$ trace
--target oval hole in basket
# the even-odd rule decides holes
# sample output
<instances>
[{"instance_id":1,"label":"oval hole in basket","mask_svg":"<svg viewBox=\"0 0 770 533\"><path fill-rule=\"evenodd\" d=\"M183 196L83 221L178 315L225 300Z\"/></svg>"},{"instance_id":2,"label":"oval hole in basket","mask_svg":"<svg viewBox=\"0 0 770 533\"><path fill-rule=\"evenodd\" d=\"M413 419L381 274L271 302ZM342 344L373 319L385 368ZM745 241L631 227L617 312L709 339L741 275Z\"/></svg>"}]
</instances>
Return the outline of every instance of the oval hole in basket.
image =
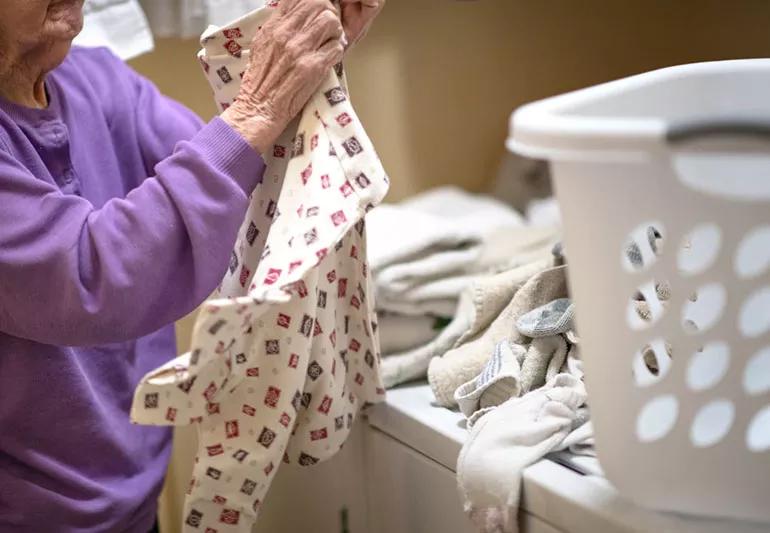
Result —
<instances>
[{"instance_id":1,"label":"oval hole in basket","mask_svg":"<svg viewBox=\"0 0 770 533\"><path fill-rule=\"evenodd\" d=\"M707 404L699 410L694 419L690 431L690 439L694 446L702 448L712 446L722 440L729 432L735 417L735 408L732 403L726 400L717 400Z\"/></svg>"},{"instance_id":2,"label":"oval hole in basket","mask_svg":"<svg viewBox=\"0 0 770 533\"><path fill-rule=\"evenodd\" d=\"M661 319L665 313L666 309L666 305L670 297L670 284L665 281L660 282L653 280L640 286L630 298L627 307L627 323L630 328L636 330L641 330L651 327Z\"/></svg>"},{"instance_id":3,"label":"oval hole in basket","mask_svg":"<svg viewBox=\"0 0 770 533\"><path fill-rule=\"evenodd\" d=\"M661 254L665 239L663 224L655 220L638 225L635 229L630 232L625 241L621 253L621 262L625 270L629 272L641 272L653 265Z\"/></svg>"},{"instance_id":4,"label":"oval hole in basket","mask_svg":"<svg viewBox=\"0 0 770 533\"><path fill-rule=\"evenodd\" d=\"M741 241L737 249L734 262L734 268L737 275L742 278L747 279L755 277L765 272L770 266L770 226L762 226L753 229L748 232Z\"/></svg>"},{"instance_id":5,"label":"oval hole in basket","mask_svg":"<svg viewBox=\"0 0 770 533\"><path fill-rule=\"evenodd\" d=\"M720 283L712 283L699 287L697 290L684 304L682 310L682 327L688 333L694 333L706 331L715 325L722 316L726 305L727 295L725 288Z\"/></svg>"},{"instance_id":6,"label":"oval hole in basket","mask_svg":"<svg viewBox=\"0 0 770 533\"><path fill-rule=\"evenodd\" d=\"M673 161L679 180L689 188L704 193L726 198L756 202L770 200L770 181L767 177L770 166L770 158L766 154L745 152L738 154L725 153L688 152L675 155Z\"/></svg>"},{"instance_id":7,"label":"oval hole in basket","mask_svg":"<svg viewBox=\"0 0 770 533\"><path fill-rule=\"evenodd\" d=\"M746 393L750 395L759 395L770 391L770 347L765 347L754 355L749 360L744 370L743 381L743 386Z\"/></svg>"},{"instance_id":8,"label":"oval hole in basket","mask_svg":"<svg viewBox=\"0 0 770 533\"><path fill-rule=\"evenodd\" d=\"M656 383L663 379L667 374L671 366L671 347L662 338L658 338L647 344L635 353L632 363L632 370L635 382L640 387L646 387Z\"/></svg>"},{"instance_id":9,"label":"oval hole in basket","mask_svg":"<svg viewBox=\"0 0 770 533\"><path fill-rule=\"evenodd\" d=\"M770 329L770 287L765 287L752 293L744 302L741 308L739 319L739 327L743 335L750 338L758 337Z\"/></svg>"},{"instance_id":10,"label":"oval hole in basket","mask_svg":"<svg viewBox=\"0 0 770 533\"><path fill-rule=\"evenodd\" d=\"M686 275L693 275L702 273L712 266L718 255L721 244L721 229L714 223L705 223L695 227L685 236L680 244L677 255L677 264L680 271Z\"/></svg>"},{"instance_id":11,"label":"oval hole in basket","mask_svg":"<svg viewBox=\"0 0 770 533\"><path fill-rule=\"evenodd\" d=\"M730 358L730 349L728 344L720 341L714 341L707 344L691 356L687 370L686 379L688 387L695 391L700 391L708 389L716 385L726 374L729 368Z\"/></svg>"},{"instance_id":12,"label":"oval hole in basket","mask_svg":"<svg viewBox=\"0 0 770 533\"><path fill-rule=\"evenodd\" d=\"M746 444L750 451L757 452L762 452L770 449L770 406L765 406L755 415L749 424L746 436Z\"/></svg>"},{"instance_id":13,"label":"oval hole in basket","mask_svg":"<svg viewBox=\"0 0 770 533\"><path fill-rule=\"evenodd\" d=\"M674 427L678 416L678 402L675 396L671 395L663 395L655 398L646 404L641 410L637 418L636 429L637 436L641 442L652 442L660 439L666 436Z\"/></svg>"}]
</instances>

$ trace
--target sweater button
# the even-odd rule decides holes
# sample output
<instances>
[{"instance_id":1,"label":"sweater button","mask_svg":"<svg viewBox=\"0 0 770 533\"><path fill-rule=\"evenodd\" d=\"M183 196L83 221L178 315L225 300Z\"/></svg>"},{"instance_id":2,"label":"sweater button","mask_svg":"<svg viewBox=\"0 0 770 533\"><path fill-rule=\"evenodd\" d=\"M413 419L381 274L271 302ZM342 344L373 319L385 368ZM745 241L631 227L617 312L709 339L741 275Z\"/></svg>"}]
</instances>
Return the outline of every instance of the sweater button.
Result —
<instances>
[{"instance_id":1,"label":"sweater button","mask_svg":"<svg viewBox=\"0 0 770 533\"><path fill-rule=\"evenodd\" d=\"M42 127L43 134L52 147L63 147L67 145L69 141L68 129L65 124L64 124L59 121L51 122Z\"/></svg>"}]
</instances>

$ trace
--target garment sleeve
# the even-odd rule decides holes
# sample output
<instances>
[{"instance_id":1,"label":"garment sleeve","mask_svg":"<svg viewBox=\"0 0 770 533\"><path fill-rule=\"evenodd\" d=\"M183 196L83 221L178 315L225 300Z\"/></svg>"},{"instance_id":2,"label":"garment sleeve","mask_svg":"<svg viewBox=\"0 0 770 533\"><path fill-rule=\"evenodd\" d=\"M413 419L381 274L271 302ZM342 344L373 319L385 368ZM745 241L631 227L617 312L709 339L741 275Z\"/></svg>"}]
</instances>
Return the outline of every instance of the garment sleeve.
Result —
<instances>
[{"instance_id":1,"label":"garment sleeve","mask_svg":"<svg viewBox=\"0 0 770 533\"><path fill-rule=\"evenodd\" d=\"M124 71L122 77L130 80L134 88L134 118L139 142L146 168L151 169L172 152L176 143L182 140L189 140L199 131L203 124L200 118L192 111L180 103L162 94L154 84L134 71L118 59L113 57L114 61L120 62L116 68ZM205 83L202 75L200 83Z\"/></svg>"},{"instance_id":2,"label":"garment sleeve","mask_svg":"<svg viewBox=\"0 0 770 533\"><path fill-rule=\"evenodd\" d=\"M124 198L113 199L98 209L79 196L62 194L56 187L36 178L4 149L0 149L0 328L4 333L44 343L63 345L88 345L133 339L156 330L190 312L208 296L221 280L248 204L248 197L265 170L261 157L221 119L215 119L188 141L179 142L171 155L156 164L154 176L146 179Z\"/></svg>"},{"instance_id":3,"label":"garment sleeve","mask_svg":"<svg viewBox=\"0 0 770 533\"><path fill-rule=\"evenodd\" d=\"M149 177L154 166L172 153L177 142L190 139L202 128L203 123L199 116L180 103L162 94L154 83L137 72L106 48L98 48L80 52L79 61L90 63L88 73L95 73L90 81L109 122L117 145L122 142L133 144L138 143L148 174L138 179ZM206 84L202 74L200 84ZM212 102L212 114L215 109Z\"/></svg>"}]
</instances>

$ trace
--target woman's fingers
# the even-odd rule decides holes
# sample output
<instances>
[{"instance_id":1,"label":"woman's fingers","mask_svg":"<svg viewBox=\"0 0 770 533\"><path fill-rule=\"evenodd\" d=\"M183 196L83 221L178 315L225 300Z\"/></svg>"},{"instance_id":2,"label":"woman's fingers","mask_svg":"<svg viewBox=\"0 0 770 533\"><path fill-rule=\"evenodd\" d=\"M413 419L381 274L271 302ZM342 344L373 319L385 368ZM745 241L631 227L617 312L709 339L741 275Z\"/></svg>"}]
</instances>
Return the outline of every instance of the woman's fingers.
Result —
<instances>
[{"instance_id":1,"label":"woman's fingers","mask_svg":"<svg viewBox=\"0 0 770 533\"><path fill-rule=\"evenodd\" d=\"M286 29L295 32L303 31L307 29L308 25L321 13L325 11L333 11L334 9L329 0L303 0L283 16L283 23Z\"/></svg>"},{"instance_id":2,"label":"woman's fingers","mask_svg":"<svg viewBox=\"0 0 770 533\"><path fill-rule=\"evenodd\" d=\"M244 74L238 99L223 115L224 119L240 132L259 152L264 153L288 124L300 111L320 84L331 67L342 59L344 30L336 7L328 0L281 0L281 11L264 24L254 39L248 68Z\"/></svg>"},{"instance_id":3,"label":"woman's fingers","mask_svg":"<svg viewBox=\"0 0 770 533\"><path fill-rule=\"evenodd\" d=\"M315 56L319 62L321 70L325 72L343 59L344 53L344 45L338 40L330 40L317 51Z\"/></svg>"},{"instance_id":4,"label":"woman's fingers","mask_svg":"<svg viewBox=\"0 0 770 533\"><path fill-rule=\"evenodd\" d=\"M308 24L304 30L288 37L285 49L288 58L296 61L311 56L314 52L318 50L328 41L339 41L342 34L342 29L340 21L335 14L330 11L323 11L318 15Z\"/></svg>"},{"instance_id":5,"label":"woman's fingers","mask_svg":"<svg viewBox=\"0 0 770 533\"><path fill-rule=\"evenodd\" d=\"M340 40L343 34L343 30L341 22L338 15L331 11L324 11L316 17L309 28L306 34L299 36L304 39L311 50L315 51L319 49L330 40Z\"/></svg>"},{"instance_id":6,"label":"woman's fingers","mask_svg":"<svg viewBox=\"0 0 770 533\"><path fill-rule=\"evenodd\" d=\"M278 8L281 16L284 16L295 8L300 4L306 1L304 0L282 0L279 4Z\"/></svg>"},{"instance_id":7,"label":"woman's fingers","mask_svg":"<svg viewBox=\"0 0 770 533\"><path fill-rule=\"evenodd\" d=\"M353 44L363 38L374 20L384 6L386 0L341 0L341 9L343 26L348 40Z\"/></svg>"}]
</instances>

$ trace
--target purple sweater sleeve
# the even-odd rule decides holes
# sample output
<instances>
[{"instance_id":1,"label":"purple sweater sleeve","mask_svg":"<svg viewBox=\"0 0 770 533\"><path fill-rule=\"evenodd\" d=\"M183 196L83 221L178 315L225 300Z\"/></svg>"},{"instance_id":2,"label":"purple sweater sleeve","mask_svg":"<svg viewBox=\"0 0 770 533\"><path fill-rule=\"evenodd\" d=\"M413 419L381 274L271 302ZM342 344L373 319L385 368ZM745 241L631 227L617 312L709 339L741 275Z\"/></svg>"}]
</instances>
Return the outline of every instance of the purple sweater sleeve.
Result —
<instances>
[{"instance_id":1,"label":"purple sweater sleeve","mask_svg":"<svg viewBox=\"0 0 770 533\"><path fill-rule=\"evenodd\" d=\"M146 179L125 197L111 200L98 209L80 196L62 194L55 186L37 179L5 150L0 149L0 330L8 334L48 344L87 345L133 339L149 333L185 315L203 301L220 282L248 204L248 197L265 169L261 158L244 140L220 119L215 119L189 141L178 143L172 155L156 164L154 177Z\"/></svg>"}]
</instances>

